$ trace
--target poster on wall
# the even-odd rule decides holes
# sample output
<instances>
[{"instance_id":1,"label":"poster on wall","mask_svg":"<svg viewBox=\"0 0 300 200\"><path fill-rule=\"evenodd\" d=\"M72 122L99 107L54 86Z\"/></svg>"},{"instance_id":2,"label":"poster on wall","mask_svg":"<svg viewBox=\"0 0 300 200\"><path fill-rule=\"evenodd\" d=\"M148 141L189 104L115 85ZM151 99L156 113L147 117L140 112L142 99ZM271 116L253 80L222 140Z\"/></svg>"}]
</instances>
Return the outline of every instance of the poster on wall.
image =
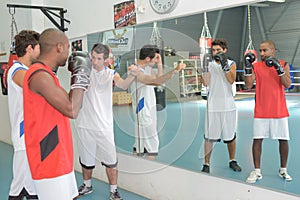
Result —
<instances>
[{"instance_id":1,"label":"poster on wall","mask_svg":"<svg viewBox=\"0 0 300 200\"><path fill-rule=\"evenodd\" d=\"M103 36L103 44L105 44L109 46L112 51L116 54L122 54L132 50L131 49L133 40L133 29L129 27L126 27L122 28L109 31L106 31Z\"/></svg>"},{"instance_id":2,"label":"poster on wall","mask_svg":"<svg viewBox=\"0 0 300 200\"><path fill-rule=\"evenodd\" d=\"M117 29L105 32L103 36L103 38L102 43L108 45L111 51L109 57L108 62L106 66L108 66L111 68L116 69L120 67L121 56L126 53L130 51L131 51L133 40L133 28L128 27L124 27L124 28Z\"/></svg>"},{"instance_id":3,"label":"poster on wall","mask_svg":"<svg viewBox=\"0 0 300 200\"><path fill-rule=\"evenodd\" d=\"M132 1L127 1L120 3L114 5L114 22L115 28L120 28L120 27L136 25L136 14L134 0L130 0Z\"/></svg>"},{"instance_id":4,"label":"poster on wall","mask_svg":"<svg viewBox=\"0 0 300 200\"><path fill-rule=\"evenodd\" d=\"M80 40L76 40L71 43L72 47L72 52L75 51L82 51L83 50L82 47L82 39L78 39Z\"/></svg>"},{"instance_id":5,"label":"poster on wall","mask_svg":"<svg viewBox=\"0 0 300 200\"><path fill-rule=\"evenodd\" d=\"M72 53L74 51L87 51L87 37L85 36L81 36L83 37L78 37L70 39L71 49Z\"/></svg>"}]
</instances>

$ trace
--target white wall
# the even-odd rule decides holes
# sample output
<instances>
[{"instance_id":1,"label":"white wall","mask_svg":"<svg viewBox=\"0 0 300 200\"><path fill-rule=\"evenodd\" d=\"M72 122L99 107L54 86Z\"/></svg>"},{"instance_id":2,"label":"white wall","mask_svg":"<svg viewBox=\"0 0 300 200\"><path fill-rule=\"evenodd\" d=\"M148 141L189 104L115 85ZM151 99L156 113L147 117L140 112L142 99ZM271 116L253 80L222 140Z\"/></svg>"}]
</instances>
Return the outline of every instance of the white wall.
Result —
<instances>
[{"instance_id":1,"label":"white wall","mask_svg":"<svg viewBox=\"0 0 300 200\"><path fill-rule=\"evenodd\" d=\"M74 1L68 0L63 1L59 0L0 0L0 15L1 19L0 24L1 28L0 35L1 35L0 42L4 42L8 53L9 48L10 34L10 26L11 20L8 10L7 4L31 5L60 7L66 9L65 18L72 22L69 24L64 24L70 29L65 33L72 38L82 36L91 33L112 29L114 28L113 17L113 5L123 1L117 0L105 1L93 0L87 1L90 3L85 3L84 6L78 6L78 3L74 3ZM253 2L266 1L264 0L233 0L229 1L211 0L210 1L204 0L180 0L175 10L169 14L160 15L151 10L148 0L136 0L136 6L144 5L146 11L142 14L138 12L137 17L137 23L140 24L147 23L156 20L161 20L203 12L238 6ZM18 25L18 30L33 28L38 31L41 31L46 28L55 26L38 10L25 8L16 8L16 13L15 17ZM6 61L7 57L1 55L0 61Z\"/></svg>"},{"instance_id":2,"label":"white wall","mask_svg":"<svg viewBox=\"0 0 300 200\"><path fill-rule=\"evenodd\" d=\"M198 200L202 199L209 200L263 200L267 199L278 200L286 199L291 200L297 200L299 197L266 189L241 182L234 181L213 176L174 167L163 164L142 159L122 154L119 154L119 186L123 188L154 200L182 200L193 199ZM94 175L101 180L107 181L105 174L104 168L99 166L94 172ZM79 167L78 163L76 167Z\"/></svg>"},{"instance_id":3,"label":"white wall","mask_svg":"<svg viewBox=\"0 0 300 200\"><path fill-rule=\"evenodd\" d=\"M9 51L11 40L11 16L9 13L9 9L5 6L8 4L12 4L12 2L19 4L30 4L30 0L19 0L13 1L1 0L0 5L0 28L1 26L0 33L0 49L5 51L8 54L5 56L0 56L0 62L7 62L8 60ZM8 115L8 111L7 96L0 95L0 140L11 144L10 135L10 124ZM18 31L25 29L31 29L32 25L31 10L23 11L15 10L15 15L14 15L17 25Z\"/></svg>"},{"instance_id":4,"label":"white wall","mask_svg":"<svg viewBox=\"0 0 300 200\"><path fill-rule=\"evenodd\" d=\"M84 34L92 33L100 31L109 30L114 28L113 17L113 5L123 1L117 0L104 1L94 0L88 1L89 3L81 7L74 3L74 1L69 0L65 1L57 0L44 0L45 5L63 7L67 9L68 11L66 15L67 19L71 20L68 33L70 37L75 37L80 36ZM145 13L143 14L137 13L137 23L140 24L147 23L155 20L159 20L198 13L205 11L217 10L223 8L227 8L246 4L252 2L265 1L263 0L233 0L229 1L211 0L180 0L175 10L171 14L160 15L154 12L151 8L148 0L136 0L137 7L142 4L145 6Z\"/></svg>"}]
</instances>

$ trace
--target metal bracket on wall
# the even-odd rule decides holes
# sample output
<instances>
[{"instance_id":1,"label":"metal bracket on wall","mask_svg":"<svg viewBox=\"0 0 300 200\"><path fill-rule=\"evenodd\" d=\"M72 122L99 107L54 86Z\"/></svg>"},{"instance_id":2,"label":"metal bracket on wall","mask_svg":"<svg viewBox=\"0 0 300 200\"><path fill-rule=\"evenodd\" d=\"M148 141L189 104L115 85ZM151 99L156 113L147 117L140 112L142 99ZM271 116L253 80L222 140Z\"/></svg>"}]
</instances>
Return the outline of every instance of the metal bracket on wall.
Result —
<instances>
[{"instance_id":1,"label":"metal bracket on wall","mask_svg":"<svg viewBox=\"0 0 300 200\"><path fill-rule=\"evenodd\" d=\"M70 21L64 18L64 13L68 12L67 11L66 9L64 10L63 8L55 7L38 6L24 5L11 4L7 4L7 7L15 9L16 8L23 8L36 9L40 9L53 24L59 29L64 32L68 30L68 28L65 28L65 22L69 23L70 25ZM59 18L60 20L60 24L51 16L53 15ZM53 11L57 11L60 13L58 14L54 13Z\"/></svg>"}]
</instances>

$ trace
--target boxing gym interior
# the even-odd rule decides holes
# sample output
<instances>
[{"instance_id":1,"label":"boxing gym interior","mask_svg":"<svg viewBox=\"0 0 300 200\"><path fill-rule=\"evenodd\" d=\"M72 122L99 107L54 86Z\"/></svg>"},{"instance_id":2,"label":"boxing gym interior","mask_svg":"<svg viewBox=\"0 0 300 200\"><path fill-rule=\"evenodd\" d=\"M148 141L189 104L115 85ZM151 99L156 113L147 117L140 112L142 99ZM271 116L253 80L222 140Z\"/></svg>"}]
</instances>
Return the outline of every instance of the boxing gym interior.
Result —
<instances>
[{"instance_id":1,"label":"boxing gym interior","mask_svg":"<svg viewBox=\"0 0 300 200\"><path fill-rule=\"evenodd\" d=\"M1 0L0 15L1 20L0 55L0 69L2 92L0 99L0 199L7 198L12 177L13 148L10 133L11 129L9 116L7 95L2 80L4 67L11 61L11 47L14 35L24 29L31 29L40 32L49 27L54 27L63 31L69 38L71 50L90 51L93 45L100 42L110 45L111 52L107 65L118 72L124 79L128 76L127 67L136 61L140 48L146 44L155 44L160 47L165 72L172 70L180 62L186 63L186 69L176 74L164 84L155 88L157 108L157 125L159 140L159 151L155 161L145 159L145 157L133 156L132 149L135 139L131 92L113 86L114 135L118 156L118 186L123 199L136 200L146 200L219 199L217 200L268 199L280 200L285 199L300 199L300 162L298 154L300 146L299 124L300 114L300 19L299 15L300 1L296 0L235 0L227 1L209 0L177 0L170 10L161 11L151 4L152 0L117 1L100 1L92 0L82 6L70 0L61 1L57 0ZM276 45L276 57L287 61L290 67L291 86L284 89L289 115L288 119L290 136L289 145L289 154L287 168L294 181L287 182L276 175L280 164L278 140L264 139L261 160L262 179L253 184L246 183L246 179L254 167L252 157L253 121L255 98L255 87L246 89L244 79L244 52L257 52L259 61L259 44L265 40L272 40ZM235 157L242 169L241 173L229 170L227 146L222 141L214 144L210 162L210 174L200 172L204 161L204 125L208 92L201 82L201 55L202 41L208 38L225 38L228 42L227 56L236 62L236 80L232 87L237 110L236 153ZM83 200L109 199L107 192L109 187L104 168L99 161L93 173L93 193L80 197ZM77 184L82 182L81 167L78 160L76 120L71 119L74 148L74 162ZM64 65L56 72L62 86L66 91L70 90L70 74ZM123 2L135 4L130 15L121 15L122 21L115 19Z\"/></svg>"}]
</instances>

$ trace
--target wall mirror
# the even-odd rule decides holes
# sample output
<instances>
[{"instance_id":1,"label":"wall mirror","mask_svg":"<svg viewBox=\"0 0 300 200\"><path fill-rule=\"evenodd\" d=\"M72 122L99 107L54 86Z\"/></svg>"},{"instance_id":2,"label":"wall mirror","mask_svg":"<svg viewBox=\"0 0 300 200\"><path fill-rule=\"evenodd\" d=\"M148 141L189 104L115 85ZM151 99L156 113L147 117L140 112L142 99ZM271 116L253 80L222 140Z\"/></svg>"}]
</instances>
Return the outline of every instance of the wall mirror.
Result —
<instances>
[{"instance_id":1,"label":"wall mirror","mask_svg":"<svg viewBox=\"0 0 300 200\"><path fill-rule=\"evenodd\" d=\"M293 86L286 90L289 112L290 146L288 166L289 173L293 176L293 182L286 182L278 177L279 162L278 141L266 139L263 144L262 158L261 162L264 178L255 185L285 192L300 195L297 188L300 183L300 173L297 169L300 164L296 155L299 147L298 120L300 108L299 88L297 75L300 64L299 50L300 36L300 20L297 13L300 8L300 2L295 0L287 0L283 3L273 2L266 2L216 11L206 13L209 30L213 38L225 38L229 44L228 55L236 61L238 70L236 83L237 93L235 97L238 110L237 142L236 159L242 168L242 172L234 172L228 168L228 157L227 146L222 142L215 144L211 158L211 175L244 182L253 169L251 148L252 144L254 93L246 90L241 83L243 79L242 72L242 59L251 35L254 48L258 51L260 42L267 39L273 40L277 46L277 56L292 64ZM201 84L197 77L197 73L199 49L198 41L204 24L204 13L161 21L156 24L163 43L164 65L165 72L174 68L174 63L188 62L188 69L182 74L177 74L162 86L165 91L166 107L157 112L160 144L159 153L155 161L199 172L204 162L203 143L203 133L206 108L206 101L201 98ZM111 65L125 78L127 74L126 69L128 65L135 62L140 48L145 44L151 43L155 23L146 24L127 27L87 35L88 51L94 43L103 42L111 45L114 61ZM121 101L117 95L114 109L115 131L115 139L118 151L127 154L132 154L132 149L134 142L134 125L132 107L126 103L126 98ZM121 92L117 87L114 92Z\"/></svg>"}]
</instances>

